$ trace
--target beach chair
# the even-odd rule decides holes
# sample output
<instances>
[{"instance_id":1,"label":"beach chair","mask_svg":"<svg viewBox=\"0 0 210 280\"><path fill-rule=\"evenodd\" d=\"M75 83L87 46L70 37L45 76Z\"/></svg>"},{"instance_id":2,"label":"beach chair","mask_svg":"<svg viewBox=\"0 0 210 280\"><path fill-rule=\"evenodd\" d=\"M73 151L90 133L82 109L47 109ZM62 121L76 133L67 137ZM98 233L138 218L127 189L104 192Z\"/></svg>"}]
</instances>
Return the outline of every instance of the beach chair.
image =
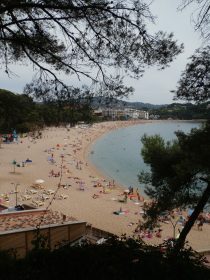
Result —
<instances>
[{"instance_id":1,"label":"beach chair","mask_svg":"<svg viewBox=\"0 0 210 280\"><path fill-rule=\"evenodd\" d=\"M59 195L63 198L61 199L67 199L68 197L68 195L63 194Z\"/></svg>"},{"instance_id":2,"label":"beach chair","mask_svg":"<svg viewBox=\"0 0 210 280\"><path fill-rule=\"evenodd\" d=\"M32 190L28 190L28 193L31 194L37 194L38 191L36 190L30 189Z\"/></svg>"},{"instance_id":3,"label":"beach chair","mask_svg":"<svg viewBox=\"0 0 210 280\"><path fill-rule=\"evenodd\" d=\"M36 206L37 207L43 206L45 204L41 201L37 200L32 200L32 204Z\"/></svg>"},{"instance_id":4,"label":"beach chair","mask_svg":"<svg viewBox=\"0 0 210 280\"><path fill-rule=\"evenodd\" d=\"M42 194L41 197L41 198L43 201L48 200L51 198L47 195Z\"/></svg>"},{"instance_id":5,"label":"beach chair","mask_svg":"<svg viewBox=\"0 0 210 280\"><path fill-rule=\"evenodd\" d=\"M50 189L43 192L46 193L44 194L51 195L55 193L55 191Z\"/></svg>"},{"instance_id":6,"label":"beach chair","mask_svg":"<svg viewBox=\"0 0 210 280\"><path fill-rule=\"evenodd\" d=\"M40 189L40 185L36 184L32 184L30 187L34 189Z\"/></svg>"},{"instance_id":7,"label":"beach chair","mask_svg":"<svg viewBox=\"0 0 210 280\"><path fill-rule=\"evenodd\" d=\"M67 199L68 197L68 195L61 194L56 197L56 198L60 200Z\"/></svg>"},{"instance_id":8,"label":"beach chair","mask_svg":"<svg viewBox=\"0 0 210 280\"><path fill-rule=\"evenodd\" d=\"M32 198L31 196L26 194L27 195L22 195L22 201L29 200Z\"/></svg>"}]
</instances>

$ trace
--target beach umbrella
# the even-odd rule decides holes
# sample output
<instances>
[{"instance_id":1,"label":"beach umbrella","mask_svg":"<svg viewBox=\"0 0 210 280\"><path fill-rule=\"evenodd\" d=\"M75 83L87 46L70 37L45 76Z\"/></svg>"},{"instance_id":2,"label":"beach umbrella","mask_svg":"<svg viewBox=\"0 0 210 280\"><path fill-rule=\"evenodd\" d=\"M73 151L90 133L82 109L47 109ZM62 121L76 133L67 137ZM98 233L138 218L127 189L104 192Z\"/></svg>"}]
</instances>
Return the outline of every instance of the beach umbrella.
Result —
<instances>
[{"instance_id":1,"label":"beach umbrella","mask_svg":"<svg viewBox=\"0 0 210 280\"><path fill-rule=\"evenodd\" d=\"M42 179L38 179L34 181L36 182L34 183L39 184L43 184L45 181Z\"/></svg>"}]
</instances>

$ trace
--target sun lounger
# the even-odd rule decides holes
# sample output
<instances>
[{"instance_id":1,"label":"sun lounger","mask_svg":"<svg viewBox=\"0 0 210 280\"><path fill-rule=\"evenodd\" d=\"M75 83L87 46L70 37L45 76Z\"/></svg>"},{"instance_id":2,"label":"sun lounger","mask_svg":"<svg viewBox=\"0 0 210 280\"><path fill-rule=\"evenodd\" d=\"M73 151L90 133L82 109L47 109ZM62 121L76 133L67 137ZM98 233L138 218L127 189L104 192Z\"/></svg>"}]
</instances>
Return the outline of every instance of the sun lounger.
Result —
<instances>
[{"instance_id":1,"label":"sun lounger","mask_svg":"<svg viewBox=\"0 0 210 280\"><path fill-rule=\"evenodd\" d=\"M41 199L44 200L42 201L50 199L50 197L46 195L41 195Z\"/></svg>"},{"instance_id":2,"label":"sun lounger","mask_svg":"<svg viewBox=\"0 0 210 280\"><path fill-rule=\"evenodd\" d=\"M26 193L29 194L37 194L38 191L36 190L30 189L32 190L27 190Z\"/></svg>"},{"instance_id":3,"label":"sun lounger","mask_svg":"<svg viewBox=\"0 0 210 280\"><path fill-rule=\"evenodd\" d=\"M45 204L41 201L37 200L32 200L32 202L34 205L39 207L44 205Z\"/></svg>"},{"instance_id":4,"label":"sun lounger","mask_svg":"<svg viewBox=\"0 0 210 280\"><path fill-rule=\"evenodd\" d=\"M39 184L35 184L31 185L32 188L37 189L43 189L44 188L43 185Z\"/></svg>"},{"instance_id":5,"label":"sun lounger","mask_svg":"<svg viewBox=\"0 0 210 280\"><path fill-rule=\"evenodd\" d=\"M44 193L44 194L51 195L55 193L55 191L50 189L49 190L45 190Z\"/></svg>"},{"instance_id":6,"label":"sun lounger","mask_svg":"<svg viewBox=\"0 0 210 280\"><path fill-rule=\"evenodd\" d=\"M60 194L60 198L63 199L67 199L68 197L68 195L62 194Z\"/></svg>"},{"instance_id":7,"label":"sun lounger","mask_svg":"<svg viewBox=\"0 0 210 280\"><path fill-rule=\"evenodd\" d=\"M119 211L121 210L117 211L114 211L113 214L118 215L123 215L128 213L130 211L126 210Z\"/></svg>"},{"instance_id":8,"label":"sun lounger","mask_svg":"<svg viewBox=\"0 0 210 280\"><path fill-rule=\"evenodd\" d=\"M118 202L125 203L127 202L127 199L119 199Z\"/></svg>"},{"instance_id":9,"label":"sun lounger","mask_svg":"<svg viewBox=\"0 0 210 280\"><path fill-rule=\"evenodd\" d=\"M23 201L26 200L30 200L32 197L29 195L22 195L22 199Z\"/></svg>"}]
</instances>

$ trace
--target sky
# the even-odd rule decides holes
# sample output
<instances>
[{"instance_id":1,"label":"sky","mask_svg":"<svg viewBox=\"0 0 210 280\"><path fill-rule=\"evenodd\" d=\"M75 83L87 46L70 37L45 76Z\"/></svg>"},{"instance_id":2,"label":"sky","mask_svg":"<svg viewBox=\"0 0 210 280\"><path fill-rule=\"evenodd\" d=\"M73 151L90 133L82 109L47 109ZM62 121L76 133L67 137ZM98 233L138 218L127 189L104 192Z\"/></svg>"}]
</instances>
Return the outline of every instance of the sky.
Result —
<instances>
[{"instance_id":1,"label":"sky","mask_svg":"<svg viewBox=\"0 0 210 280\"><path fill-rule=\"evenodd\" d=\"M144 77L138 80L127 78L125 78L125 84L133 87L135 91L133 95L129 97L128 101L132 101L156 104L169 104L173 102L173 94L169 91L176 89L177 83L183 70L184 70L188 59L202 43L199 34L195 32L191 18L192 13L195 7L193 8L189 7L181 12L176 11L181 0L154 0L150 7L153 15L157 16L156 23L154 26L150 26L149 29L157 31L160 30L174 33L174 37L178 42L179 44L184 43L184 52L177 57L171 64L170 67L160 71L153 67L145 71ZM31 81L33 74L33 69L29 66L16 64L18 65L12 65L11 69L15 73L8 77L4 70L0 68L0 87L17 93L22 93L25 85ZM77 80L73 80L73 84L79 87L81 83Z\"/></svg>"},{"instance_id":2,"label":"sky","mask_svg":"<svg viewBox=\"0 0 210 280\"><path fill-rule=\"evenodd\" d=\"M174 37L178 42L184 44L184 52L178 56L171 64L169 68L159 71L153 67L153 68L147 70L143 78L137 81L130 81L130 83L135 89L135 94L128 99L131 101L147 102L154 104L167 104L173 102L173 94L169 91L176 89L178 81L182 72L184 70L189 57L193 54L196 49L201 46L202 42L199 33L195 32L194 29L191 16L195 8L188 7L184 11L180 12L176 11L181 0L154 0L151 6L152 13L157 16L155 28L157 30L161 30L174 33Z\"/></svg>"}]
</instances>

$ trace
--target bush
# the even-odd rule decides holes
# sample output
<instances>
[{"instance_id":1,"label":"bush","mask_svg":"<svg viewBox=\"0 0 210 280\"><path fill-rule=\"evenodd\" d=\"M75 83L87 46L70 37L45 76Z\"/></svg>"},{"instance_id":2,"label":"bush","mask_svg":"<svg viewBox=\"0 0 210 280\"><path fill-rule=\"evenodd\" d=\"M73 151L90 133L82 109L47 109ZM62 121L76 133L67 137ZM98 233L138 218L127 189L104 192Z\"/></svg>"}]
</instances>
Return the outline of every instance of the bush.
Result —
<instances>
[{"instance_id":1,"label":"bush","mask_svg":"<svg viewBox=\"0 0 210 280\"><path fill-rule=\"evenodd\" d=\"M53 251L46 249L40 249L31 251L24 259L17 260L13 257L6 257L0 254L0 261L1 279L19 279L23 280L27 279L34 280L43 279L47 280L58 279L96 279L94 278L105 279L145 279L180 280L185 279L189 280L200 279L205 280L210 278L210 270L205 267L200 256L189 248L184 249L174 256L172 248L168 248L163 253L159 247L145 245L141 240L135 240L131 238L126 238L118 239L114 237L109 240L105 243L100 245L94 245L86 243L79 246L74 246L66 245Z\"/></svg>"}]
</instances>

